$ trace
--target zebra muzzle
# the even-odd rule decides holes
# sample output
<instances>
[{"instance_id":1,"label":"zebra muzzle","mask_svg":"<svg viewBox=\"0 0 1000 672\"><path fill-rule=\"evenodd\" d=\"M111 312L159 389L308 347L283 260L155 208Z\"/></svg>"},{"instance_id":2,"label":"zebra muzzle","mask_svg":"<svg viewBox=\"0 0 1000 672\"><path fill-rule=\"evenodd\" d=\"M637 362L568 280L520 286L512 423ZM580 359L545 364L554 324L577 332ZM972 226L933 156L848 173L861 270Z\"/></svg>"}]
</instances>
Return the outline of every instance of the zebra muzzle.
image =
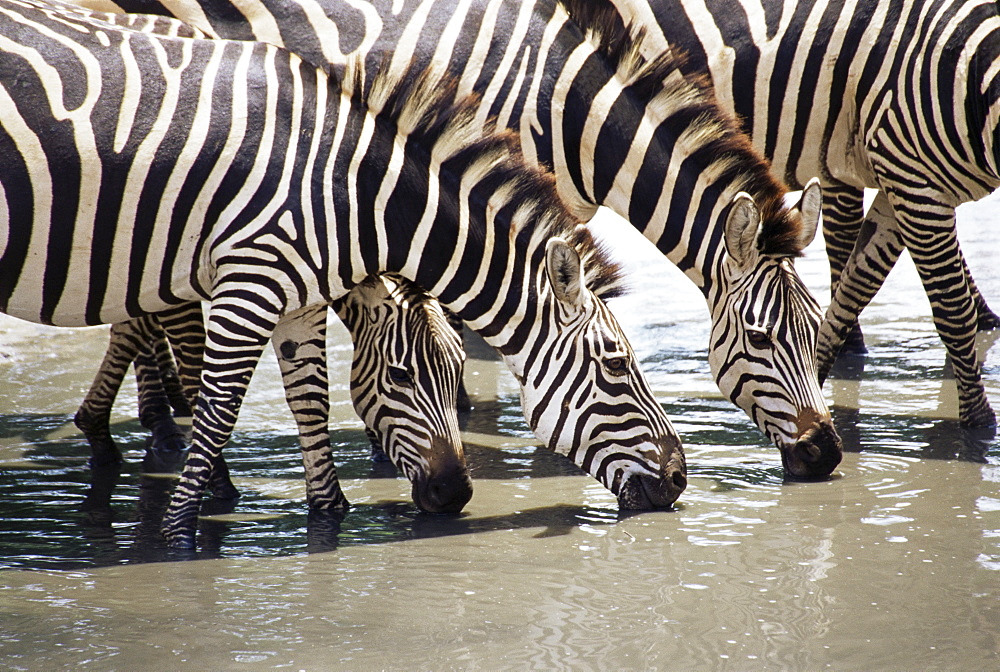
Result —
<instances>
[{"instance_id":1,"label":"zebra muzzle","mask_svg":"<svg viewBox=\"0 0 1000 672\"><path fill-rule=\"evenodd\" d=\"M671 507L687 487L686 466L683 453L677 451L661 469L660 474L634 473L627 477L621 486L618 495L619 510L647 510L667 508Z\"/></svg>"},{"instance_id":2,"label":"zebra muzzle","mask_svg":"<svg viewBox=\"0 0 1000 672\"><path fill-rule=\"evenodd\" d=\"M414 502L421 510L431 513L459 513L471 498L473 493L472 482L464 463L454 461L443 468L435 469L433 473L420 475L412 481L412 495Z\"/></svg>"},{"instance_id":3,"label":"zebra muzzle","mask_svg":"<svg viewBox=\"0 0 1000 672\"><path fill-rule=\"evenodd\" d=\"M813 423L801 434L794 444L780 448L786 477L805 480L814 480L828 477L841 461L843 452L841 439L829 420L821 420Z\"/></svg>"}]
</instances>

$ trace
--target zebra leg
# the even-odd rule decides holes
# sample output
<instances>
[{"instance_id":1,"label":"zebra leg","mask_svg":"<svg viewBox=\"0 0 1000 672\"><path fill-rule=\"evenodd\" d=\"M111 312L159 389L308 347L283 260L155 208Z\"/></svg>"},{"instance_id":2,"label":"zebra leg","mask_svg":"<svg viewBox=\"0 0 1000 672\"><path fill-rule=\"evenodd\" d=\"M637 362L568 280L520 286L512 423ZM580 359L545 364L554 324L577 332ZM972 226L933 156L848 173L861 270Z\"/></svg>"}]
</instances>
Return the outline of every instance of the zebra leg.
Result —
<instances>
[{"instance_id":1,"label":"zebra leg","mask_svg":"<svg viewBox=\"0 0 1000 672\"><path fill-rule=\"evenodd\" d=\"M981 377L981 366L975 346L978 320L978 316L966 266L958 241L953 209L941 212L931 225L927 225L928 206L925 202L919 215L923 218L912 223L906 218L910 215L899 207L901 233L915 265L931 305L934 323L951 359L958 391L960 422L967 427L987 427L996 425L996 416L989 403Z\"/></svg>"},{"instance_id":2,"label":"zebra leg","mask_svg":"<svg viewBox=\"0 0 1000 672\"><path fill-rule=\"evenodd\" d=\"M824 382L853 326L882 285L898 258L904 246L890 205L883 192L879 192L865 221L856 237L856 245L841 273L835 290L818 334L817 347L817 371L820 383Z\"/></svg>"},{"instance_id":3,"label":"zebra leg","mask_svg":"<svg viewBox=\"0 0 1000 672\"><path fill-rule=\"evenodd\" d=\"M195 301L157 314L157 321L165 334L176 365L176 371L187 403L192 410L199 392L203 362L206 336L204 322L200 304Z\"/></svg>"},{"instance_id":4,"label":"zebra leg","mask_svg":"<svg viewBox=\"0 0 1000 672\"><path fill-rule=\"evenodd\" d=\"M824 380L851 321L864 309L881 286L896 260L903 243L909 251L931 304L935 326L951 358L958 388L960 421L966 426L981 427L996 425L995 414L989 405L981 379L981 370L975 347L977 315L955 229L954 210L941 205L936 218L927 220L933 199L924 199L919 217L909 213L905 208L906 201L886 192L885 197L881 192L872 207L877 228L864 246L854 251L842 275L840 284L820 329L817 351L819 380Z\"/></svg>"},{"instance_id":5,"label":"zebra leg","mask_svg":"<svg viewBox=\"0 0 1000 672\"><path fill-rule=\"evenodd\" d=\"M975 282L963 254L962 261L964 272L976 307L977 319L977 329L980 331L989 331L1000 328L1000 317L995 313L990 308Z\"/></svg>"},{"instance_id":6,"label":"zebra leg","mask_svg":"<svg viewBox=\"0 0 1000 672\"><path fill-rule=\"evenodd\" d=\"M302 309L284 317L276 326L272 341L281 370L287 402L297 423L307 489L307 500L311 509L319 510L348 508L349 504L341 488L332 454L329 431L329 385L327 373L326 344L327 305L318 305Z\"/></svg>"},{"instance_id":7,"label":"zebra leg","mask_svg":"<svg viewBox=\"0 0 1000 672\"><path fill-rule=\"evenodd\" d=\"M156 318L166 336L175 361L177 375L189 408L195 409L199 393L206 339L204 320L199 302L192 302L157 314ZM214 497L220 499L234 499L239 497L239 491L231 481L228 466L220 454L218 466L212 472L210 487Z\"/></svg>"},{"instance_id":8,"label":"zebra leg","mask_svg":"<svg viewBox=\"0 0 1000 672\"><path fill-rule=\"evenodd\" d=\"M152 441L151 448L155 451L181 452L186 449L183 435L173 418L172 408L163 383L163 370L155 353L158 343L165 343L165 336L157 324L152 331L152 341L148 338L144 340L135 357L134 364L138 390L138 406L140 423L152 432Z\"/></svg>"},{"instance_id":9,"label":"zebra leg","mask_svg":"<svg viewBox=\"0 0 1000 672\"><path fill-rule=\"evenodd\" d=\"M172 408L174 417L191 417L192 413L191 403L181 382L171 347L161 327L157 321L157 330L160 337L153 340L153 353L159 374L160 381L168 402Z\"/></svg>"},{"instance_id":10,"label":"zebra leg","mask_svg":"<svg viewBox=\"0 0 1000 672\"><path fill-rule=\"evenodd\" d=\"M247 296L234 287L232 304L217 299L210 310L200 387L193 420L192 443L180 477L163 518L161 531L170 546L181 548L194 548L197 519L201 498L217 465L224 445L229 440L254 369L278 320L278 315L269 315L266 306L258 305L253 313L240 300Z\"/></svg>"},{"instance_id":11,"label":"zebra leg","mask_svg":"<svg viewBox=\"0 0 1000 672\"><path fill-rule=\"evenodd\" d=\"M835 183L823 186L823 231L830 268L831 280L831 297L835 294L842 272L858 240L864 217L863 189ZM867 352L859 322L856 319L847 334L839 354L861 355Z\"/></svg>"},{"instance_id":12,"label":"zebra leg","mask_svg":"<svg viewBox=\"0 0 1000 672\"><path fill-rule=\"evenodd\" d=\"M91 387L74 416L74 423L84 434L91 448L91 467L122 462L122 456L110 433L109 421L112 406L129 367L135 358L144 337L138 319L112 325L110 332L109 345Z\"/></svg>"}]
</instances>

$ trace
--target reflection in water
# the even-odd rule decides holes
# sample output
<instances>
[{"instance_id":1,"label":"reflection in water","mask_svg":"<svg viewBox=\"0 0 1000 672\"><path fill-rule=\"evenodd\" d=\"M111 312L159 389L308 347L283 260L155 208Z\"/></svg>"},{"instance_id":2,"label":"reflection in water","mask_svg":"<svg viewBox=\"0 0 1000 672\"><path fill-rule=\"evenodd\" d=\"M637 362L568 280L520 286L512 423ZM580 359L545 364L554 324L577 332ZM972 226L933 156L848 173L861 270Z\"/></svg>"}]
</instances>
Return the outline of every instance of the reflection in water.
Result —
<instances>
[{"instance_id":1,"label":"reflection in water","mask_svg":"<svg viewBox=\"0 0 1000 672\"><path fill-rule=\"evenodd\" d=\"M334 456L353 508L345 514L308 513L294 424L287 413L273 356L261 364L226 456L242 496L238 502L205 501L196 552L166 549L157 529L172 486L176 455L148 455L144 430L135 420L134 386L122 391L113 432L126 454L121 467L90 470L86 443L70 420L107 342L104 330L53 330L0 322L0 666L6 669L60 669L83 665L99 669L595 669L996 669L1000 664L1000 445L992 432L969 432L958 426L953 382L912 269L898 268L863 318L871 352L866 358L840 362L826 389L847 454L832 479L817 483L784 482L779 454L714 387L701 345L708 340L704 302L685 280L659 261L641 266L634 294L614 302L652 386L685 441L691 484L673 511L620 515L613 496L563 458L537 446L520 413L517 387L495 359L480 358L472 347L466 380L476 407L463 426L476 494L461 515L421 514L410 501L409 484L389 465L369 461L367 440L347 398L348 338L334 327L331 334ZM998 240L977 229L973 245L962 239L977 281L988 297L1000 302L1000 270L989 263ZM1000 409L1000 360L991 351L996 335L979 337L988 394ZM819 247L797 262L806 281L825 302L827 270ZM643 288L677 284L669 304Z\"/></svg>"}]
</instances>

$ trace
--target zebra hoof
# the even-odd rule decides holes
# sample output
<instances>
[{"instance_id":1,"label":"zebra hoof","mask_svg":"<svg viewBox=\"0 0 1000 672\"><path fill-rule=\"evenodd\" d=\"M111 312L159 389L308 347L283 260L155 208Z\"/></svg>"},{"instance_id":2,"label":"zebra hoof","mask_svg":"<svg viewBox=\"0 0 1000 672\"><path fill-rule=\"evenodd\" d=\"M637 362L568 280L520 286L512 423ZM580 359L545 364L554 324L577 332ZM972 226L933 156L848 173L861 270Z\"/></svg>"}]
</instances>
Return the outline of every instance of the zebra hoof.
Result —
<instances>
[{"instance_id":1,"label":"zebra hoof","mask_svg":"<svg viewBox=\"0 0 1000 672\"><path fill-rule=\"evenodd\" d=\"M171 450L157 450L150 441L146 448L146 452L143 458L142 464L142 468L145 473L175 473L180 471L184 461L185 453Z\"/></svg>"},{"instance_id":2,"label":"zebra hoof","mask_svg":"<svg viewBox=\"0 0 1000 672\"><path fill-rule=\"evenodd\" d=\"M158 428L153 430L150 443L150 449L160 452L184 453L188 447L183 434L181 430L174 425L173 428Z\"/></svg>"},{"instance_id":3,"label":"zebra hoof","mask_svg":"<svg viewBox=\"0 0 1000 672\"><path fill-rule=\"evenodd\" d=\"M185 531L173 532L161 531L169 548L187 550L194 550L196 546L195 543L195 535L193 531Z\"/></svg>"},{"instance_id":4,"label":"zebra hoof","mask_svg":"<svg viewBox=\"0 0 1000 672\"><path fill-rule=\"evenodd\" d=\"M241 494L239 490L228 480L226 480L211 484L211 490L213 498L221 500L235 500L240 498Z\"/></svg>"},{"instance_id":5,"label":"zebra hoof","mask_svg":"<svg viewBox=\"0 0 1000 672\"><path fill-rule=\"evenodd\" d=\"M960 413L961 421L961 425L966 428L973 429L977 429L993 427L997 426L996 416L993 410L988 403L984 403L976 408L968 411L964 411Z\"/></svg>"},{"instance_id":6,"label":"zebra hoof","mask_svg":"<svg viewBox=\"0 0 1000 672\"><path fill-rule=\"evenodd\" d=\"M839 355L844 356L857 356L867 354L868 350L865 343L863 333L858 325L855 325L848 333L840 350Z\"/></svg>"},{"instance_id":7,"label":"zebra hoof","mask_svg":"<svg viewBox=\"0 0 1000 672\"><path fill-rule=\"evenodd\" d=\"M89 459L89 464L93 470L112 466L120 466L123 462L123 457L116 445L109 437L107 442L96 441L92 440L90 443L91 447L91 456Z\"/></svg>"},{"instance_id":8,"label":"zebra hoof","mask_svg":"<svg viewBox=\"0 0 1000 672\"><path fill-rule=\"evenodd\" d=\"M1000 318L990 310L988 310L984 313L980 313L978 317L977 326L977 331L991 331L1000 328Z\"/></svg>"},{"instance_id":9,"label":"zebra hoof","mask_svg":"<svg viewBox=\"0 0 1000 672\"><path fill-rule=\"evenodd\" d=\"M320 512L329 513L333 515L343 514L350 508L350 504L340 487L339 482L335 484L333 492L324 495L316 496L307 496L309 508L310 512Z\"/></svg>"},{"instance_id":10,"label":"zebra hoof","mask_svg":"<svg viewBox=\"0 0 1000 672\"><path fill-rule=\"evenodd\" d=\"M168 547L176 549L184 549L191 550L195 549L196 528L195 523L196 519L188 522L173 518L168 514L164 518L161 528L161 534L164 538Z\"/></svg>"}]
</instances>

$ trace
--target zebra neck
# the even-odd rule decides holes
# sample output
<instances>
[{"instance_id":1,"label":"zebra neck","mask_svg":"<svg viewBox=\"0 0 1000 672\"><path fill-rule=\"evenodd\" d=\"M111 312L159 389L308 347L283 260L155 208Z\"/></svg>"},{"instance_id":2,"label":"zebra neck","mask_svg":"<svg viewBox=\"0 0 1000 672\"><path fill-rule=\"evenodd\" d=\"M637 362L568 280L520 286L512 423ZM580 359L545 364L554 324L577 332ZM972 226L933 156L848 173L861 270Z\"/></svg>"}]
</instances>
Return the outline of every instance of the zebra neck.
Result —
<instances>
[{"instance_id":1,"label":"zebra neck","mask_svg":"<svg viewBox=\"0 0 1000 672\"><path fill-rule=\"evenodd\" d=\"M733 118L720 107L706 81L683 75L681 60L667 51L648 48L645 33L632 25L615 23L614 16L598 11L592 16L577 11L596 55L561 77L571 83L562 91L557 84L552 100L553 128L561 129L567 177L560 176L560 184L575 184L582 202L606 206L627 220L688 276L707 298L718 278L724 253L723 217L736 194L743 191L770 204L780 200L786 189L771 176L766 160L756 151Z\"/></svg>"}]
</instances>

